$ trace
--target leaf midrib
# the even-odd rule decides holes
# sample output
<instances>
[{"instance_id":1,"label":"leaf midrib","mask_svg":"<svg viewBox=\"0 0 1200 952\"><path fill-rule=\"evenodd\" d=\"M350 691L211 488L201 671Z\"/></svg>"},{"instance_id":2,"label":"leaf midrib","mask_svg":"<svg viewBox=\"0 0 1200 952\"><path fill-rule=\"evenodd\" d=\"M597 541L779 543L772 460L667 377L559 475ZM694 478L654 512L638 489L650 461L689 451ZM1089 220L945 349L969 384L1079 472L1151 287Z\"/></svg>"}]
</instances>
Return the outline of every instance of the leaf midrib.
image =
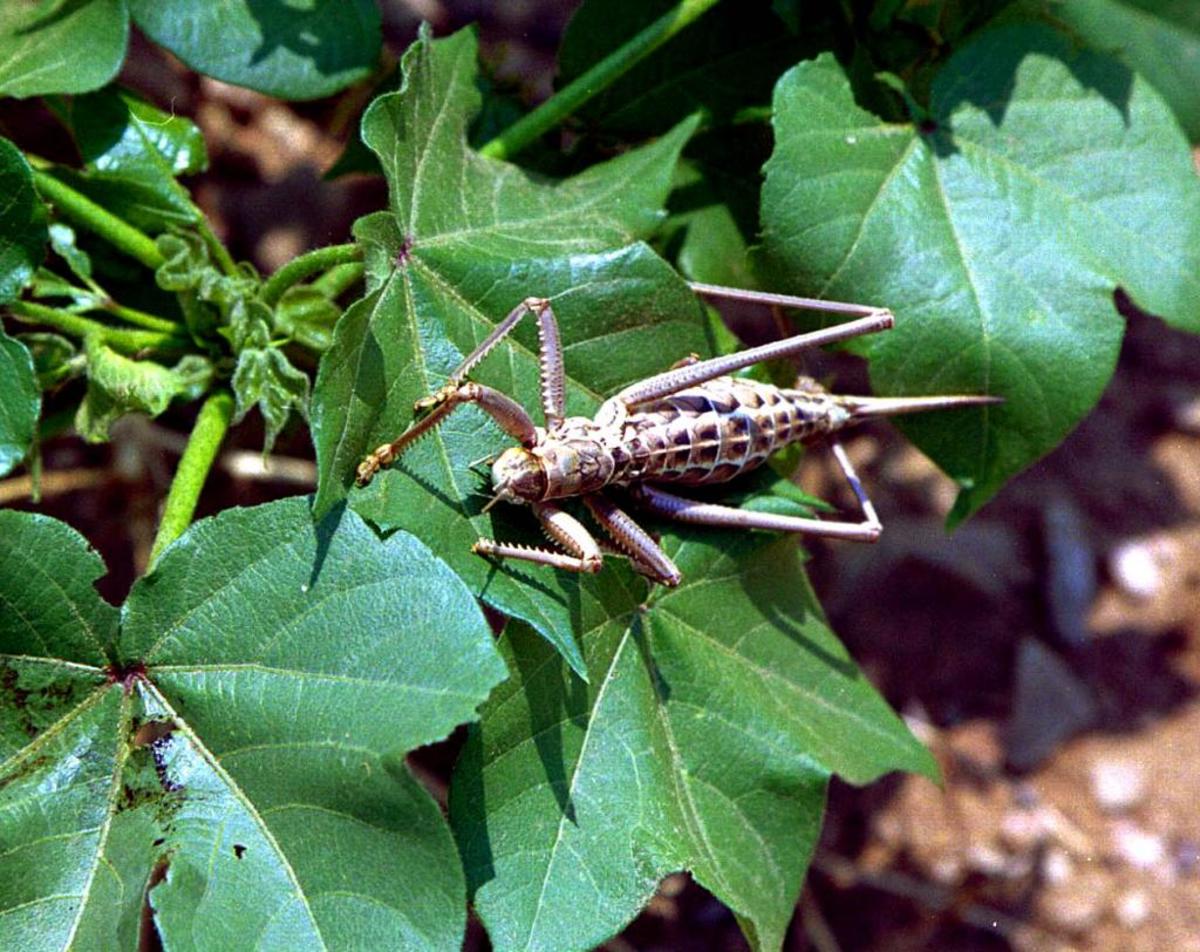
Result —
<instances>
[{"instance_id":1,"label":"leaf midrib","mask_svg":"<svg viewBox=\"0 0 1200 952\"><path fill-rule=\"evenodd\" d=\"M184 735L191 747L206 764L244 810L274 854L286 877L292 885L294 893L310 922L313 934L322 950L328 949L319 924L297 875L287 855L249 796L226 770L211 750L199 738L186 721L157 686L148 681L142 681L143 686L169 716L174 725L174 730Z\"/></svg>"},{"instance_id":2,"label":"leaf midrib","mask_svg":"<svg viewBox=\"0 0 1200 952\"><path fill-rule=\"evenodd\" d=\"M576 785L585 772L584 767L591 742L598 733L595 716L610 688L615 681L619 663L629 645L633 642L632 627L628 627L623 635L603 678L598 684L595 700L591 706L587 727L571 775L565 798L567 803L571 803L575 796ZM556 863L558 852L568 821L568 811L564 809L560 815L553 843L546 852L546 864L541 886L524 944L528 948L532 939L537 933L538 922L543 909L546 891L552 878L551 871Z\"/></svg>"},{"instance_id":3,"label":"leaf midrib","mask_svg":"<svg viewBox=\"0 0 1200 952\"><path fill-rule=\"evenodd\" d=\"M808 692L770 669L754 663L751 659L731 649L726 645L668 609L660 606L658 610L693 635L753 674L762 682L780 686L789 694L799 697L825 711L858 725L862 730L887 742L889 747L895 746L895 739L869 720L865 720L855 711L833 705L818 695ZM810 737L819 738L819 734L809 725L798 719L794 723L798 729L804 730ZM826 769L835 772L827 764L821 764Z\"/></svg>"},{"instance_id":4,"label":"leaf midrib","mask_svg":"<svg viewBox=\"0 0 1200 952\"><path fill-rule=\"evenodd\" d=\"M132 697L123 691L116 735L116 752L112 777L106 801L106 811L88 875L80 897L80 903L62 948L71 949L87 908L93 884L103 858L119 802L118 792L122 783L125 764L131 752L132 746L128 741L130 732L132 713Z\"/></svg>"}]
</instances>

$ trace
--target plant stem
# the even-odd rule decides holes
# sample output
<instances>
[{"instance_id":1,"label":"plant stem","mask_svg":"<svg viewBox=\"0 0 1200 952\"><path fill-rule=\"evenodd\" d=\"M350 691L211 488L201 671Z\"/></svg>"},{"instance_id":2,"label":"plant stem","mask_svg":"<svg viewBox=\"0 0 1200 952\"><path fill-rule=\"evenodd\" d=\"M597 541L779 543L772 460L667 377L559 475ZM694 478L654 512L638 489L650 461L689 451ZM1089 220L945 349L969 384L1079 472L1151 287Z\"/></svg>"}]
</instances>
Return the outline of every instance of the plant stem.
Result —
<instances>
[{"instance_id":1,"label":"plant stem","mask_svg":"<svg viewBox=\"0 0 1200 952\"><path fill-rule=\"evenodd\" d=\"M621 46L482 147L479 153L497 159L506 159L517 153L556 126L591 98L606 88L633 66L714 6L720 0L680 0L678 5L650 24Z\"/></svg>"},{"instance_id":2,"label":"plant stem","mask_svg":"<svg viewBox=\"0 0 1200 952\"><path fill-rule=\"evenodd\" d=\"M773 116L773 108L768 105L742 107L734 115L732 121L733 125L739 125L761 123L769 123Z\"/></svg>"},{"instance_id":3,"label":"plant stem","mask_svg":"<svg viewBox=\"0 0 1200 952\"><path fill-rule=\"evenodd\" d=\"M130 353L151 349L177 350L186 348L189 344L183 337L154 330L138 330L113 327L67 311L26 301L12 301L5 306L14 317L26 323L43 324L77 337L97 336L105 343L117 350Z\"/></svg>"},{"instance_id":4,"label":"plant stem","mask_svg":"<svg viewBox=\"0 0 1200 952\"><path fill-rule=\"evenodd\" d=\"M35 187L46 200L54 204L65 217L103 238L118 249L151 269L155 269L165 261L153 239L103 208L84 195L40 169L33 169Z\"/></svg>"},{"instance_id":5,"label":"plant stem","mask_svg":"<svg viewBox=\"0 0 1200 952\"><path fill-rule=\"evenodd\" d=\"M149 558L151 570L162 551L183 533L191 523L201 491L230 424L234 407L233 397L228 391L220 390L210 395L202 405L169 489L162 516Z\"/></svg>"},{"instance_id":6,"label":"plant stem","mask_svg":"<svg viewBox=\"0 0 1200 952\"><path fill-rule=\"evenodd\" d=\"M197 217L196 227L209 252L213 259L227 276L238 277L241 273L237 265L226 247L211 229L207 221L197 208L198 219ZM185 193L185 197L191 198Z\"/></svg>"},{"instance_id":7,"label":"plant stem","mask_svg":"<svg viewBox=\"0 0 1200 952\"><path fill-rule=\"evenodd\" d=\"M174 335L183 332L183 328L177 323L161 317L119 304L107 298L102 305L103 310L127 322L144 328Z\"/></svg>"},{"instance_id":8,"label":"plant stem","mask_svg":"<svg viewBox=\"0 0 1200 952\"><path fill-rule=\"evenodd\" d=\"M364 265L360 262L338 264L313 281L311 286L332 301L357 282L362 280L364 272Z\"/></svg>"},{"instance_id":9,"label":"plant stem","mask_svg":"<svg viewBox=\"0 0 1200 952\"><path fill-rule=\"evenodd\" d=\"M313 274L323 271L337 265L359 261L362 256L362 249L355 242L316 249L301 255L289 262L273 274L263 285L261 298L270 306L274 306L288 288Z\"/></svg>"}]
</instances>

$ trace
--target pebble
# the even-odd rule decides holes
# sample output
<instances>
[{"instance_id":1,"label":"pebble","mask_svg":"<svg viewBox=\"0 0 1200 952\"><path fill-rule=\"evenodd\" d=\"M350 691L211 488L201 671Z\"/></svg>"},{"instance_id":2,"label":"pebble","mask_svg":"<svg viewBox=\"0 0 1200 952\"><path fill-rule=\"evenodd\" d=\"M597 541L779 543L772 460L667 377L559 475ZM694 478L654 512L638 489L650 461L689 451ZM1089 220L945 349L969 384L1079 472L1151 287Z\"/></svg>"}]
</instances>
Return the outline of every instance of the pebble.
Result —
<instances>
[{"instance_id":1,"label":"pebble","mask_svg":"<svg viewBox=\"0 0 1200 952\"><path fill-rule=\"evenodd\" d=\"M1146 786L1144 772L1139 764L1118 760L1101 760L1094 763L1091 768L1091 781L1093 795L1099 805L1105 810L1112 813L1118 813L1127 811L1138 805L1144 797Z\"/></svg>"},{"instance_id":2,"label":"pebble","mask_svg":"<svg viewBox=\"0 0 1200 952\"><path fill-rule=\"evenodd\" d=\"M1183 839L1176 844L1173 853L1174 862L1177 873L1184 876L1192 876L1200 872L1200 843L1190 839Z\"/></svg>"},{"instance_id":3,"label":"pebble","mask_svg":"<svg viewBox=\"0 0 1200 952\"><path fill-rule=\"evenodd\" d=\"M1014 802L1021 810L1031 810L1040 805L1041 797L1035 786L1027 782L1017 782L1013 789Z\"/></svg>"},{"instance_id":4,"label":"pebble","mask_svg":"<svg viewBox=\"0 0 1200 952\"><path fill-rule=\"evenodd\" d=\"M1097 871L1082 873L1068 881L1045 890L1039 898L1039 904L1042 915L1051 925L1071 933L1080 933L1089 929L1099 921L1108 904L1109 883L1105 875Z\"/></svg>"},{"instance_id":5,"label":"pebble","mask_svg":"<svg viewBox=\"0 0 1200 952\"><path fill-rule=\"evenodd\" d=\"M989 845L983 844L971 844L966 851L966 858L968 866L974 871L989 877L1004 876L1008 871L1010 865L1008 859L1003 852Z\"/></svg>"},{"instance_id":6,"label":"pebble","mask_svg":"<svg viewBox=\"0 0 1200 952\"><path fill-rule=\"evenodd\" d=\"M1114 911L1118 922L1127 929L1135 929L1141 925L1148 919L1150 912L1150 900L1145 891L1138 889L1125 892L1117 898Z\"/></svg>"},{"instance_id":7,"label":"pebble","mask_svg":"<svg viewBox=\"0 0 1200 952\"><path fill-rule=\"evenodd\" d=\"M1022 853L1032 851L1046 838L1047 828L1044 816L1040 811L1030 810L1014 810L1006 814L1001 821L1000 834L1002 841L1006 847L1015 852Z\"/></svg>"},{"instance_id":8,"label":"pebble","mask_svg":"<svg viewBox=\"0 0 1200 952\"><path fill-rule=\"evenodd\" d=\"M949 855L944 855L936 859L931 865L929 872L932 879L941 885L954 886L960 885L965 877L963 864L960 858Z\"/></svg>"},{"instance_id":9,"label":"pebble","mask_svg":"<svg viewBox=\"0 0 1200 952\"><path fill-rule=\"evenodd\" d=\"M1200 396L1194 396L1189 399L1180 399L1173 408L1173 422L1180 431L1191 434L1200 434Z\"/></svg>"},{"instance_id":10,"label":"pebble","mask_svg":"<svg viewBox=\"0 0 1200 952\"><path fill-rule=\"evenodd\" d=\"M1046 882L1052 885L1064 884L1073 876L1075 871L1074 864L1069 855L1065 850L1055 847L1047 851L1042 861L1042 875Z\"/></svg>"},{"instance_id":11,"label":"pebble","mask_svg":"<svg viewBox=\"0 0 1200 952\"><path fill-rule=\"evenodd\" d=\"M1166 583L1165 571L1179 555L1175 541L1166 535L1155 535L1126 541L1115 548L1109 556L1109 571L1115 583L1126 594L1138 600L1149 600L1161 591Z\"/></svg>"},{"instance_id":12,"label":"pebble","mask_svg":"<svg viewBox=\"0 0 1200 952\"><path fill-rule=\"evenodd\" d=\"M1145 831L1133 823L1126 821L1121 821L1113 825L1112 835L1114 847L1118 855L1130 865L1140 869L1150 869L1162 863L1166 855L1166 846L1161 838Z\"/></svg>"}]
</instances>

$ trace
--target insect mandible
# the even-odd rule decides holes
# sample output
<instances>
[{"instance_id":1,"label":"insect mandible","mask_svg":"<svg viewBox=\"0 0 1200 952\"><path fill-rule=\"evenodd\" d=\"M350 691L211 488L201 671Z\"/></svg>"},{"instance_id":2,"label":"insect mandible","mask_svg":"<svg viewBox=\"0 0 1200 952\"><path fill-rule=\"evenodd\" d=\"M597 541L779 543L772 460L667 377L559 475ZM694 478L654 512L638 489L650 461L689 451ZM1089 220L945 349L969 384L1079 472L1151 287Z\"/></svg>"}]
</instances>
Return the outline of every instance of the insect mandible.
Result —
<instances>
[{"instance_id":1,"label":"insect mandible","mask_svg":"<svg viewBox=\"0 0 1200 952\"><path fill-rule=\"evenodd\" d=\"M802 350L893 327L893 313L883 308L698 284L690 285L700 295L838 313L854 318L847 322L712 359L685 358L666 371L626 387L603 403L594 418L566 417L563 359L557 323L548 299L529 297L511 311L435 393L416 402L415 411L426 414L395 440L372 451L357 468L357 483L364 485L460 405L474 403L521 445L503 451L492 465L493 498L485 510L500 501L529 505L545 532L561 550L478 539L472 551L484 556L519 559L576 572L595 573L602 567L604 548L615 548L642 575L666 586L678 586L682 574L650 535L608 497L609 488L623 489L638 507L655 515L692 524L803 533L861 542L876 541L883 526L836 434L846 426L878 416L1003 402L996 396L867 397L833 394L803 376L792 389L728 375L761 361L791 356ZM762 464L773 452L795 442L809 443L825 437L858 502L863 517L858 521L838 521L756 512L694 500L665 489L725 482ZM468 380L467 376L528 313L535 315L539 326L541 390L545 426L538 426L522 406L502 392ZM613 543L603 547L580 521L562 508L559 501L578 496Z\"/></svg>"}]
</instances>

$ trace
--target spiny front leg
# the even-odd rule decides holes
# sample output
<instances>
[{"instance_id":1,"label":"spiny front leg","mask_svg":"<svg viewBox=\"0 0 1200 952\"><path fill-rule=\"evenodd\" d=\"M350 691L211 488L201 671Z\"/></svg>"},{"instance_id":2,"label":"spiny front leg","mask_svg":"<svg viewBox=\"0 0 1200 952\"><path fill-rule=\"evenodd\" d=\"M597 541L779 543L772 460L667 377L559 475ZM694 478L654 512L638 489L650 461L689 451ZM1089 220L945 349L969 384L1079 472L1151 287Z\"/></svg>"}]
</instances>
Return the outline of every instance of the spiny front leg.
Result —
<instances>
[{"instance_id":1,"label":"spiny front leg","mask_svg":"<svg viewBox=\"0 0 1200 952\"><path fill-rule=\"evenodd\" d=\"M486 538L479 539L472 547L472 552L486 557L513 558L581 573L593 574L601 570L603 557L597 541L578 520L551 502L534 502L531 507L547 535L565 549L566 553L545 548L497 542Z\"/></svg>"},{"instance_id":2,"label":"spiny front leg","mask_svg":"<svg viewBox=\"0 0 1200 952\"><path fill-rule=\"evenodd\" d=\"M562 420L565 413L565 377L560 336L555 318L548 299L531 296L522 302L507 315L450 376L447 386L436 393L417 402L416 409L430 409L438 404L447 390L458 387L467 377L513 329L526 314L533 313L537 316L540 349L539 360L542 403L547 427L552 427Z\"/></svg>"},{"instance_id":3,"label":"spiny front leg","mask_svg":"<svg viewBox=\"0 0 1200 952\"><path fill-rule=\"evenodd\" d=\"M455 408L465 403L474 403L491 416L505 432L526 446L531 446L536 440L536 426L523 407L506 395L492 388L471 382L456 386L447 386L425 401L419 401L417 406L423 409L423 404L433 408L430 413L412 425L396 440L378 447L358 465L356 481L359 486L366 486L382 467L389 465L417 440L440 424Z\"/></svg>"}]
</instances>

